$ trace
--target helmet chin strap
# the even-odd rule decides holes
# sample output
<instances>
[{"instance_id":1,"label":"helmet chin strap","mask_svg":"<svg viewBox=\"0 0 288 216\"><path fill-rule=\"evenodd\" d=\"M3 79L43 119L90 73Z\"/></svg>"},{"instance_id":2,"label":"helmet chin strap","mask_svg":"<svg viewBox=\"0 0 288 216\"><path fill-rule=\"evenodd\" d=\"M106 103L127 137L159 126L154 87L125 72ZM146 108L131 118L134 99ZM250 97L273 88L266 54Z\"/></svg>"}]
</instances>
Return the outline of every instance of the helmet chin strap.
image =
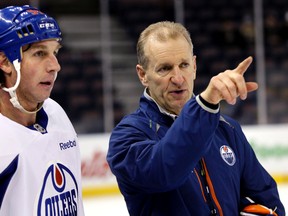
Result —
<instances>
[{"instance_id":1,"label":"helmet chin strap","mask_svg":"<svg viewBox=\"0 0 288 216\"><path fill-rule=\"evenodd\" d=\"M37 112L42 108L43 102L38 104L38 106L36 110L34 111L27 111L20 103L17 96L16 91L16 90L19 85L21 77L20 68L20 63L17 59L13 61L13 64L15 68L17 73L17 77L15 85L9 88L3 87L2 89L7 92L8 92L11 98L10 101L14 107L18 109L23 112L30 114L36 113Z\"/></svg>"}]
</instances>

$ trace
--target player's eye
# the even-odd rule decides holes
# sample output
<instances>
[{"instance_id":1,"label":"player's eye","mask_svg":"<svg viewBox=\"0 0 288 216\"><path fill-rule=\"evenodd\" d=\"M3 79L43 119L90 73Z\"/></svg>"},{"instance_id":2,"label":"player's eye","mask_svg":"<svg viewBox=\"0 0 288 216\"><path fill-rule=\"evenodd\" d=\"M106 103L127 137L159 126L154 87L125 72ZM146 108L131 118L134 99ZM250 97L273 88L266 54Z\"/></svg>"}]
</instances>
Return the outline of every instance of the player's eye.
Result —
<instances>
[{"instance_id":1,"label":"player's eye","mask_svg":"<svg viewBox=\"0 0 288 216\"><path fill-rule=\"evenodd\" d=\"M36 51L33 55L36 56L37 56L41 57L46 55L46 52L41 50Z\"/></svg>"}]
</instances>

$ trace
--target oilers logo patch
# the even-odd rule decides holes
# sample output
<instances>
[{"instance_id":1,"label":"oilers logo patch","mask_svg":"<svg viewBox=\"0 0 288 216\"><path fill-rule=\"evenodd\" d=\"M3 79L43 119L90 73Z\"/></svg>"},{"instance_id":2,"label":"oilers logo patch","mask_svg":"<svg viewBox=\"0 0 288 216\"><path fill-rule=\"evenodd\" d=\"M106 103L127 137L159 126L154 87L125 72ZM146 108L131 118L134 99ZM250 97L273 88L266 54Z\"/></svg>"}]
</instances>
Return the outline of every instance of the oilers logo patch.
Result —
<instances>
[{"instance_id":1,"label":"oilers logo patch","mask_svg":"<svg viewBox=\"0 0 288 216\"><path fill-rule=\"evenodd\" d=\"M236 157L233 151L229 146L224 145L220 147L220 154L222 158L229 166L233 166L234 165L236 161Z\"/></svg>"},{"instance_id":2,"label":"oilers logo patch","mask_svg":"<svg viewBox=\"0 0 288 216\"><path fill-rule=\"evenodd\" d=\"M67 167L60 163L56 163L58 164L53 164L49 166L45 175L38 202L37 209L37 216L77 216L78 191L78 186L75 178L73 174Z\"/></svg>"}]
</instances>

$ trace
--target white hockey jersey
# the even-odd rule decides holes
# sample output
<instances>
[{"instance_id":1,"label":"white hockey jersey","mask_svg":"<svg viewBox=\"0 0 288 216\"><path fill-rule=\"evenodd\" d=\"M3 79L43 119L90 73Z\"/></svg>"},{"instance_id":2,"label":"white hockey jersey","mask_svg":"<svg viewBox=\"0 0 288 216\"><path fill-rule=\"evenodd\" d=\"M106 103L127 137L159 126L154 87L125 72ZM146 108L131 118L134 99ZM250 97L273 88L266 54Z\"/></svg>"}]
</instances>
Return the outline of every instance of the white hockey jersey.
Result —
<instances>
[{"instance_id":1,"label":"white hockey jersey","mask_svg":"<svg viewBox=\"0 0 288 216\"><path fill-rule=\"evenodd\" d=\"M0 216L72 216L76 215L80 216L84 215L82 196L81 173L81 163L79 145L76 133L71 123L63 109L52 99L47 99L44 103L42 108L37 114L37 123L30 127L26 127L15 122L0 114Z\"/></svg>"}]
</instances>

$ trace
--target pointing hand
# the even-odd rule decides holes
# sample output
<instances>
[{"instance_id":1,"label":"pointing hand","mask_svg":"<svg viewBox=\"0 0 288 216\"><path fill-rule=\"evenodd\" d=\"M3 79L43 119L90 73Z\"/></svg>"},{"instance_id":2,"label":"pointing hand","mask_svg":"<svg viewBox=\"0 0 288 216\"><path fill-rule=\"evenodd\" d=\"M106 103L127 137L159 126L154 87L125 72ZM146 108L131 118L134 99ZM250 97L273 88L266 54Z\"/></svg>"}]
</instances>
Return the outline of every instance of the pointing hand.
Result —
<instances>
[{"instance_id":1,"label":"pointing hand","mask_svg":"<svg viewBox=\"0 0 288 216\"><path fill-rule=\"evenodd\" d=\"M246 82L244 78L244 74L252 62L252 57L248 57L238 65L235 69L231 70L227 70L211 78L207 88L201 93L201 97L208 102L212 104L218 104L222 100L224 100L231 105L235 104L238 96L244 101L247 97L247 93L253 91L254 91L258 88L258 84L255 82Z\"/></svg>"}]
</instances>

